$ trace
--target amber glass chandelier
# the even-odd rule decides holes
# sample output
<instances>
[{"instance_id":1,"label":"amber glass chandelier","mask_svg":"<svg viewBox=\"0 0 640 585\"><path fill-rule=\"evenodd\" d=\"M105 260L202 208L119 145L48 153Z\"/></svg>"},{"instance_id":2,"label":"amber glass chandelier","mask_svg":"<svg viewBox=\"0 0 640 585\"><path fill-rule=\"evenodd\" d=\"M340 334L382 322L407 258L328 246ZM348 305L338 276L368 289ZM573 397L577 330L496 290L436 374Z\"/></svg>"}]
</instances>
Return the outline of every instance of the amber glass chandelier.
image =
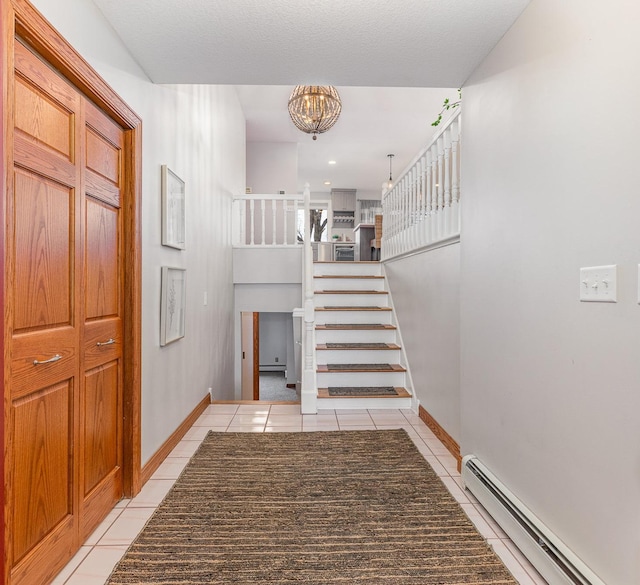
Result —
<instances>
[{"instance_id":1,"label":"amber glass chandelier","mask_svg":"<svg viewBox=\"0 0 640 585\"><path fill-rule=\"evenodd\" d=\"M330 129L336 122L341 112L342 104L336 88L332 86L304 86L300 85L295 87L289 99L288 110L294 125L303 132L312 134L313 140L317 140L317 135Z\"/></svg>"}]
</instances>

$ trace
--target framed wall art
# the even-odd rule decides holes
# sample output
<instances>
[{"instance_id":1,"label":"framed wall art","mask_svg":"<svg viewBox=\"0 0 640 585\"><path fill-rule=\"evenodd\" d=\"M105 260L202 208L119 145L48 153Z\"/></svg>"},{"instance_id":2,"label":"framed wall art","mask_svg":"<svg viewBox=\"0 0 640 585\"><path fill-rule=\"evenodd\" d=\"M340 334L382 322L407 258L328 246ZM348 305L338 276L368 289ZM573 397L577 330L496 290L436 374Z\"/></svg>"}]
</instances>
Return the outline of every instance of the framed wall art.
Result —
<instances>
[{"instance_id":1,"label":"framed wall art","mask_svg":"<svg viewBox=\"0 0 640 585\"><path fill-rule=\"evenodd\" d=\"M161 287L160 345L164 346L185 336L186 287L186 270L184 269L162 266Z\"/></svg>"},{"instance_id":2,"label":"framed wall art","mask_svg":"<svg viewBox=\"0 0 640 585\"><path fill-rule=\"evenodd\" d=\"M186 237L185 239L186 225L185 184L175 173L169 169L167 165L161 165L162 208L162 245L184 250L186 246Z\"/></svg>"}]
</instances>

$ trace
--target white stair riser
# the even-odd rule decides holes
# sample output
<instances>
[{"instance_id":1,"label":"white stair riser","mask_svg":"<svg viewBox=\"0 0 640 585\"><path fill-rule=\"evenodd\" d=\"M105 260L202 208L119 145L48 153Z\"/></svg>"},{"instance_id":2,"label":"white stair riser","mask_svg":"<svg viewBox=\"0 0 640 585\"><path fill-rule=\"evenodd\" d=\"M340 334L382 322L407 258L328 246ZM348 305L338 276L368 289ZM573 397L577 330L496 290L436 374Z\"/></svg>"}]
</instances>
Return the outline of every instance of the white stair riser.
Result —
<instances>
[{"instance_id":1,"label":"white stair riser","mask_svg":"<svg viewBox=\"0 0 640 585\"><path fill-rule=\"evenodd\" d=\"M378 363L399 363L400 359L400 349L375 350L354 349L345 350L329 349L327 350L317 350L317 364L342 363L367 363L371 364Z\"/></svg>"},{"instance_id":2,"label":"white stair riser","mask_svg":"<svg viewBox=\"0 0 640 585\"><path fill-rule=\"evenodd\" d=\"M317 405L320 414L323 409L334 409L338 411L348 409L411 409L411 397L390 397L388 398L319 398Z\"/></svg>"},{"instance_id":3,"label":"white stair riser","mask_svg":"<svg viewBox=\"0 0 640 585\"><path fill-rule=\"evenodd\" d=\"M384 279L370 279L354 278L350 279L338 278L334 279L328 278L314 278L314 290L384 290Z\"/></svg>"},{"instance_id":4,"label":"white stair riser","mask_svg":"<svg viewBox=\"0 0 640 585\"><path fill-rule=\"evenodd\" d=\"M391 324L391 311L355 311L344 310L340 311L315 311L315 324Z\"/></svg>"},{"instance_id":5,"label":"white stair riser","mask_svg":"<svg viewBox=\"0 0 640 585\"><path fill-rule=\"evenodd\" d=\"M316 343L321 344L330 342L341 343L378 342L383 343L396 343L396 330L392 329L382 330L346 330L330 329L328 330L315 330Z\"/></svg>"},{"instance_id":6,"label":"white stair riser","mask_svg":"<svg viewBox=\"0 0 640 585\"><path fill-rule=\"evenodd\" d=\"M314 294L314 304L316 307L337 306L369 306L384 307L388 306L388 294L351 294L330 293L326 294Z\"/></svg>"},{"instance_id":7,"label":"white stair riser","mask_svg":"<svg viewBox=\"0 0 640 585\"><path fill-rule=\"evenodd\" d=\"M314 263L313 270L314 275L374 275L378 276L382 274L380 263L337 262L332 263Z\"/></svg>"},{"instance_id":8,"label":"white stair riser","mask_svg":"<svg viewBox=\"0 0 640 585\"><path fill-rule=\"evenodd\" d=\"M376 372L317 372L317 384L319 388L327 387L346 386L382 386L405 387L405 372Z\"/></svg>"}]
</instances>

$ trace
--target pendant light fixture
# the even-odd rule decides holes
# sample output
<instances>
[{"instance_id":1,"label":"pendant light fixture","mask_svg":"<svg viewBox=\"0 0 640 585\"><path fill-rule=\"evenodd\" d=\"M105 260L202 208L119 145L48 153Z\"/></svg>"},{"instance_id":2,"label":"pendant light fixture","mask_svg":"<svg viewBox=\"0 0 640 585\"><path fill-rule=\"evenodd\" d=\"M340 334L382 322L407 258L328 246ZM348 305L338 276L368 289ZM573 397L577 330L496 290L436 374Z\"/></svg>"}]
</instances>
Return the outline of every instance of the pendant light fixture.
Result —
<instances>
[{"instance_id":1,"label":"pendant light fixture","mask_svg":"<svg viewBox=\"0 0 640 585\"><path fill-rule=\"evenodd\" d=\"M335 87L331 86L304 86L300 85L295 87L289 99L288 108L291 119L296 127L306 133L312 134L313 140L317 140L317 135L330 129L337 122L342 106L340 97Z\"/></svg>"},{"instance_id":2,"label":"pendant light fixture","mask_svg":"<svg viewBox=\"0 0 640 585\"><path fill-rule=\"evenodd\" d=\"M395 155L393 154L388 154L389 162L389 178L387 184L387 189L391 189L393 187L392 170L392 160Z\"/></svg>"}]
</instances>

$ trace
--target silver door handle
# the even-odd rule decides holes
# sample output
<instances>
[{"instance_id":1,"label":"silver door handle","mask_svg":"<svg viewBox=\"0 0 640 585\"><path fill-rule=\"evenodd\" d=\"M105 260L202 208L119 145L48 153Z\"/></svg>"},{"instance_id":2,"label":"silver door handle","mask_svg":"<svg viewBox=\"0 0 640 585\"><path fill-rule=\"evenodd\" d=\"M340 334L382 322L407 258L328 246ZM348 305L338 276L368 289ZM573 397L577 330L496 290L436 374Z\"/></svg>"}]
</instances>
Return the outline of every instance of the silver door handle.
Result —
<instances>
[{"instance_id":1,"label":"silver door handle","mask_svg":"<svg viewBox=\"0 0 640 585\"><path fill-rule=\"evenodd\" d=\"M33 365L39 365L51 363L56 362L61 359L63 357L59 354L55 354L54 356L47 360L41 361L35 360L33 361Z\"/></svg>"},{"instance_id":2,"label":"silver door handle","mask_svg":"<svg viewBox=\"0 0 640 585\"><path fill-rule=\"evenodd\" d=\"M96 344L98 347L103 346L114 344L115 344L115 339L111 338L104 342L97 342Z\"/></svg>"}]
</instances>

